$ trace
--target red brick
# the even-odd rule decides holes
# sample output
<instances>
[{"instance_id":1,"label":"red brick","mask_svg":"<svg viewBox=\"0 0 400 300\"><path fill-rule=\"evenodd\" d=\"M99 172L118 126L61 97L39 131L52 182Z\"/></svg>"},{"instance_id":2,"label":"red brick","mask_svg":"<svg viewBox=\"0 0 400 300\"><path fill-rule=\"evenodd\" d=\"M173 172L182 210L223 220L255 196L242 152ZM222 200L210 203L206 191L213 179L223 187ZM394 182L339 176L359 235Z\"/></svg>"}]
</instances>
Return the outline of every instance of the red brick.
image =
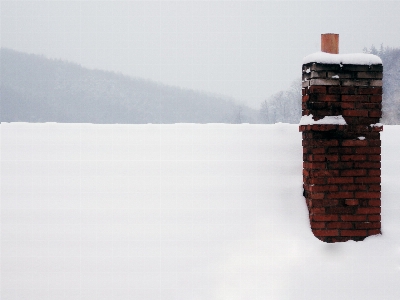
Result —
<instances>
[{"instance_id":1,"label":"red brick","mask_svg":"<svg viewBox=\"0 0 400 300\"><path fill-rule=\"evenodd\" d=\"M382 95L372 95L374 96L370 96L370 102L381 103L382 101Z\"/></svg>"},{"instance_id":2,"label":"red brick","mask_svg":"<svg viewBox=\"0 0 400 300\"><path fill-rule=\"evenodd\" d=\"M312 230L313 234L316 236L338 236L339 234L338 230Z\"/></svg>"},{"instance_id":3,"label":"red brick","mask_svg":"<svg viewBox=\"0 0 400 300\"><path fill-rule=\"evenodd\" d=\"M358 87L350 86L342 86L341 89L341 94L344 95L352 95L356 94L357 88Z\"/></svg>"},{"instance_id":4,"label":"red brick","mask_svg":"<svg viewBox=\"0 0 400 300\"><path fill-rule=\"evenodd\" d=\"M369 111L368 116L371 117L380 117L378 118L382 117L382 111L372 110L373 111Z\"/></svg>"},{"instance_id":5,"label":"red brick","mask_svg":"<svg viewBox=\"0 0 400 300\"><path fill-rule=\"evenodd\" d=\"M344 110L343 112L343 116L354 117L368 117L369 115L369 114L368 110L364 110L359 109L355 110Z\"/></svg>"},{"instance_id":6,"label":"red brick","mask_svg":"<svg viewBox=\"0 0 400 300\"><path fill-rule=\"evenodd\" d=\"M341 149L345 149L346 148L338 147L326 147L326 153L331 154L339 154L341 150Z\"/></svg>"},{"instance_id":7,"label":"red brick","mask_svg":"<svg viewBox=\"0 0 400 300\"><path fill-rule=\"evenodd\" d=\"M342 101L346 102L347 101L365 102L368 102L368 95L342 95Z\"/></svg>"},{"instance_id":8,"label":"red brick","mask_svg":"<svg viewBox=\"0 0 400 300\"><path fill-rule=\"evenodd\" d=\"M353 154L353 149L351 148L335 147L329 147L327 152L330 154Z\"/></svg>"},{"instance_id":9,"label":"red brick","mask_svg":"<svg viewBox=\"0 0 400 300\"><path fill-rule=\"evenodd\" d=\"M341 94L341 90L339 86L329 86L328 89L328 93L331 94Z\"/></svg>"},{"instance_id":10,"label":"red brick","mask_svg":"<svg viewBox=\"0 0 400 300\"><path fill-rule=\"evenodd\" d=\"M311 224L311 228L314 229L320 229L325 228L325 222L316 222L312 221Z\"/></svg>"},{"instance_id":11,"label":"red brick","mask_svg":"<svg viewBox=\"0 0 400 300\"><path fill-rule=\"evenodd\" d=\"M379 192L356 192L355 195L356 198L379 198L381 197L381 193Z\"/></svg>"},{"instance_id":12,"label":"red brick","mask_svg":"<svg viewBox=\"0 0 400 300\"><path fill-rule=\"evenodd\" d=\"M377 206L381 206L381 200L379 199L372 199L368 201L368 205L371 206L375 206L373 207Z\"/></svg>"},{"instance_id":13,"label":"red brick","mask_svg":"<svg viewBox=\"0 0 400 300\"><path fill-rule=\"evenodd\" d=\"M310 172L310 176L313 177L330 177L339 176L339 170L311 170Z\"/></svg>"},{"instance_id":14,"label":"red brick","mask_svg":"<svg viewBox=\"0 0 400 300\"><path fill-rule=\"evenodd\" d=\"M368 216L367 215L368 221L381 221L381 215L369 215Z\"/></svg>"},{"instance_id":15,"label":"red brick","mask_svg":"<svg viewBox=\"0 0 400 300\"><path fill-rule=\"evenodd\" d=\"M375 147L378 146L380 147L381 145L381 140L377 139L373 140L369 140L368 142L368 145L371 146ZM370 124L372 124L371 122Z\"/></svg>"},{"instance_id":16,"label":"red brick","mask_svg":"<svg viewBox=\"0 0 400 300\"><path fill-rule=\"evenodd\" d=\"M323 208L323 202L322 202L324 198L324 197L321 199L315 199L311 198L311 195L308 199L310 200L309 205L309 207L318 208Z\"/></svg>"},{"instance_id":17,"label":"red brick","mask_svg":"<svg viewBox=\"0 0 400 300\"><path fill-rule=\"evenodd\" d=\"M317 208L313 207L310 209L310 213L313 214L325 214L325 208L323 207L319 207Z\"/></svg>"},{"instance_id":18,"label":"red brick","mask_svg":"<svg viewBox=\"0 0 400 300\"><path fill-rule=\"evenodd\" d=\"M323 147L331 147L338 146L339 144L337 140L311 140L310 142L310 146Z\"/></svg>"},{"instance_id":19,"label":"red brick","mask_svg":"<svg viewBox=\"0 0 400 300\"><path fill-rule=\"evenodd\" d=\"M381 152L381 148L379 147L361 147L354 150L356 150L356 154L380 154Z\"/></svg>"},{"instance_id":20,"label":"red brick","mask_svg":"<svg viewBox=\"0 0 400 300\"><path fill-rule=\"evenodd\" d=\"M333 170L338 169L336 170L351 169L353 168L353 162L330 162L328 163L329 169Z\"/></svg>"},{"instance_id":21,"label":"red brick","mask_svg":"<svg viewBox=\"0 0 400 300\"><path fill-rule=\"evenodd\" d=\"M326 150L324 149L326 148L321 147L319 148L312 148L311 150L312 154L324 154Z\"/></svg>"},{"instance_id":22,"label":"red brick","mask_svg":"<svg viewBox=\"0 0 400 300\"><path fill-rule=\"evenodd\" d=\"M371 184L368 186L368 190L371 191L379 191L379 192L381 191L381 187L380 184Z\"/></svg>"},{"instance_id":23,"label":"red brick","mask_svg":"<svg viewBox=\"0 0 400 300\"><path fill-rule=\"evenodd\" d=\"M321 155L311 154L313 155L309 155L308 158L309 161L318 161L322 162L320 161L325 161L325 155Z\"/></svg>"},{"instance_id":24,"label":"red brick","mask_svg":"<svg viewBox=\"0 0 400 300\"><path fill-rule=\"evenodd\" d=\"M308 184L326 184L326 180L327 182L326 178L308 178Z\"/></svg>"},{"instance_id":25,"label":"red brick","mask_svg":"<svg viewBox=\"0 0 400 300\"><path fill-rule=\"evenodd\" d=\"M326 213L331 214L350 214L354 213L354 208L353 206L349 206L341 207L337 206L335 207L327 207L326 209Z\"/></svg>"},{"instance_id":26,"label":"red brick","mask_svg":"<svg viewBox=\"0 0 400 300\"><path fill-rule=\"evenodd\" d=\"M324 124L316 124L312 125L309 126L311 126L310 130L322 132L320 131L330 131L340 129L340 130L344 129L346 125L342 125ZM329 110L325 110L327 111L319 111L319 113L321 113L324 115L329 114L332 112Z\"/></svg>"},{"instance_id":27,"label":"red brick","mask_svg":"<svg viewBox=\"0 0 400 300\"><path fill-rule=\"evenodd\" d=\"M332 192L334 193L329 193L327 196L327 198L332 199L350 198L354 198L354 193L352 192Z\"/></svg>"},{"instance_id":28,"label":"red brick","mask_svg":"<svg viewBox=\"0 0 400 300\"><path fill-rule=\"evenodd\" d=\"M328 184L337 184L348 183L352 183L354 182L354 178L352 177L332 177L327 179Z\"/></svg>"},{"instance_id":29,"label":"red brick","mask_svg":"<svg viewBox=\"0 0 400 300\"><path fill-rule=\"evenodd\" d=\"M326 86L318 86L314 85L316 86L310 86L308 89L308 93L311 94L326 94Z\"/></svg>"},{"instance_id":30,"label":"red brick","mask_svg":"<svg viewBox=\"0 0 400 300\"><path fill-rule=\"evenodd\" d=\"M365 124L363 125L370 126L368 125L373 124L378 123L380 118L376 117L358 117L358 124ZM372 131L372 128L371 129Z\"/></svg>"},{"instance_id":31,"label":"red brick","mask_svg":"<svg viewBox=\"0 0 400 300\"><path fill-rule=\"evenodd\" d=\"M345 202L345 204L351 206L355 206L359 204L359 203L358 199L346 199Z\"/></svg>"},{"instance_id":32,"label":"red brick","mask_svg":"<svg viewBox=\"0 0 400 300\"><path fill-rule=\"evenodd\" d=\"M357 222L355 223L356 229L380 229L381 227L381 222Z\"/></svg>"},{"instance_id":33,"label":"red brick","mask_svg":"<svg viewBox=\"0 0 400 300\"><path fill-rule=\"evenodd\" d=\"M326 228L331 229L349 229L353 228L353 226L351 222L330 222L326 224Z\"/></svg>"},{"instance_id":34,"label":"red brick","mask_svg":"<svg viewBox=\"0 0 400 300\"><path fill-rule=\"evenodd\" d=\"M354 109L355 107L355 103L353 102L341 102L341 108L344 109Z\"/></svg>"},{"instance_id":35,"label":"red brick","mask_svg":"<svg viewBox=\"0 0 400 300\"><path fill-rule=\"evenodd\" d=\"M312 107L315 109L326 107L326 102L336 102L340 101L340 95L334 94L317 94L313 93L312 95L311 93L309 98L313 105L318 105ZM319 108L318 106L319 104Z\"/></svg>"},{"instance_id":36,"label":"red brick","mask_svg":"<svg viewBox=\"0 0 400 300\"><path fill-rule=\"evenodd\" d=\"M358 208L356 213L359 214L380 214L381 212L381 208L379 207L360 207Z\"/></svg>"},{"instance_id":37,"label":"red brick","mask_svg":"<svg viewBox=\"0 0 400 300\"><path fill-rule=\"evenodd\" d=\"M322 162L303 162L303 167L307 169L325 169L326 167L326 163Z\"/></svg>"},{"instance_id":38,"label":"red brick","mask_svg":"<svg viewBox=\"0 0 400 300\"><path fill-rule=\"evenodd\" d=\"M325 194L323 193L312 193L309 197L310 199L315 200L320 200L325 198ZM321 205L322 207L322 204Z\"/></svg>"},{"instance_id":39,"label":"red brick","mask_svg":"<svg viewBox=\"0 0 400 300\"><path fill-rule=\"evenodd\" d=\"M341 230L341 231L340 235L343 236L367 236L367 231L365 230Z\"/></svg>"},{"instance_id":40,"label":"red brick","mask_svg":"<svg viewBox=\"0 0 400 300\"><path fill-rule=\"evenodd\" d=\"M360 102L362 103L356 102L346 102L349 103L354 103L356 108L366 109L371 110L378 110L378 111L382 109L382 104L380 103L366 103Z\"/></svg>"},{"instance_id":41,"label":"red brick","mask_svg":"<svg viewBox=\"0 0 400 300\"><path fill-rule=\"evenodd\" d=\"M369 229L368 231L368 235L374 235L381 234L381 230L379 229Z\"/></svg>"},{"instance_id":42,"label":"red brick","mask_svg":"<svg viewBox=\"0 0 400 300\"><path fill-rule=\"evenodd\" d=\"M325 155L326 159L326 161L331 162L335 162L339 161L339 155L332 154L330 155Z\"/></svg>"},{"instance_id":43,"label":"red brick","mask_svg":"<svg viewBox=\"0 0 400 300\"><path fill-rule=\"evenodd\" d=\"M309 101L309 95L303 95L302 98L302 102L306 102Z\"/></svg>"},{"instance_id":44,"label":"red brick","mask_svg":"<svg viewBox=\"0 0 400 300\"><path fill-rule=\"evenodd\" d=\"M303 133L302 134L303 141L306 141L306 139L312 138L312 133L307 132L310 130L310 125L299 125L299 131ZM305 116L310 114L309 110L302 109L302 116Z\"/></svg>"},{"instance_id":45,"label":"red brick","mask_svg":"<svg viewBox=\"0 0 400 300\"><path fill-rule=\"evenodd\" d=\"M358 94L363 95L378 95L382 94L382 87L360 87L358 91Z\"/></svg>"},{"instance_id":46,"label":"red brick","mask_svg":"<svg viewBox=\"0 0 400 300\"><path fill-rule=\"evenodd\" d=\"M340 101L340 95L319 95L319 98L318 96L319 101L334 102Z\"/></svg>"},{"instance_id":47,"label":"red brick","mask_svg":"<svg viewBox=\"0 0 400 300\"><path fill-rule=\"evenodd\" d=\"M365 215L341 215L340 217L342 221L365 221L367 220L367 216Z\"/></svg>"},{"instance_id":48,"label":"red brick","mask_svg":"<svg viewBox=\"0 0 400 300\"><path fill-rule=\"evenodd\" d=\"M334 206L338 205L339 201L335 199L323 199L322 202L324 207L327 207Z\"/></svg>"},{"instance_id":49,"label":"red brick","mask_svg":"<svg viewBox=\"0 0 400 300\"><path fill-rule=\"evenodd\" d=\"M343 140L342 142L342 146L349 147L353 147L368 146L368 140Z\"/></svg>"},{"instance_id":50,"label":"red brick","mask_svg":"<svg viewBox=\"0 0 400 300\"><path fill-rule=\"evenodd\" d=\"M341 158L342 161L362 161L366 160L366 155L362 155L358 154L359 155L342 155Z\"/></svg>"},{"instance_id":51,"label":"red brick","mask_svg":"<svg viewBox=\"0 0 400 300\"><path fill-rule=\"evenodd\" d=\"M338 191L338 186L336 185L316 185L312 186L309 186L309 190L313 192L327 192Z\"/></svg>"},{"instance_id":52,"label":"red brick","mask_svg":"<svg viewBox=\"0 0 400 300\"><path fill-rule=\"evenodd\" d=\"M366 185L358 184L347 184L345 185L341 185L340 189L343 191L365 191L367 190L367 186Z\"/></svg>"},{"instance_id":53,"label":"red brick","mask_svg":"<svg viewBox=\"0 0 400 300\"><path fill-rule=\"evenodd\" d=\"M368 155L368 161L373 161L371 162L377 161L379 161L377 162L381 161L381 155Z\"/></svg>"},{"instance_id":54,"label":"red brick","mask_svg":"<svg viewBox=\"0 0 400 300\"><path fill-rule=\"evenodd\" d=\"M371 176L381 176L381 170L379 169L371 169L369 170L368 171L368 175Z\"/></svg>"},{"instance_id":55,"label":"red brick","mask_svg":"<svg viewBox=\"0 0 400 300\"><path fill-rule=\"evenodd\" d=\"M342 170L341 172L341 176L365 176L367 175L367 171L364 169L354 169L350 170Z\"/></svg>"},{"instance_id":56,"label":"red brick","mask_svg":"<svg viewBox=\"0 0 400 300\"><path fill-rule=\"evenodd\" d=\"M312 216L312 219L315 221L338 221L338 215L334 214L324 214L318 215L320 214L316 214Z\"/></svg>"},{"instance_id":57,"label":"red brick","mask_svg":"<svg viewBox=\"0 0 400 300\"><path fill-rule=\"evenodd\" d=\"M360 183L364 184L373 183L379 183L381 182L381 178L379 177L355 177L355 183Z\"/></svg>"},{"instance_id":58,"label":"red brick","mask_svg":"<svg viewBox=\"0 0 400 300\"><path fill-rule=\"evenodd\" d=\"M355 164L355 168L359 168L372 169L380 169L381 167L381 162L370 162L367 161L363 162L356 162Z\"/></svg>"}]
</instances>

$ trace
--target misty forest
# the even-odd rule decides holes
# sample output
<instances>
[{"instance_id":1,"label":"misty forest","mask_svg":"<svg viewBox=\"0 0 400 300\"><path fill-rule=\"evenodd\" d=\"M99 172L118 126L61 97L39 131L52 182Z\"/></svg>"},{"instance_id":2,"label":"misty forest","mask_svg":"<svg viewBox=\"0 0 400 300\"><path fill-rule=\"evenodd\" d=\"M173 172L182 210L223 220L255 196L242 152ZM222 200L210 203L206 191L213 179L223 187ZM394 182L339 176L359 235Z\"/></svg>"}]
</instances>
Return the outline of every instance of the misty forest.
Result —
<instances>
[{"instance_id":1,"label":"misty forest","mask_svg":"<svg viewBox=\"0 0 400 300\"><path fill-rule=\"evenodd\" d=\"M86 69L77 64L1 48L1 122L51 122L74 123L120 124L173 123L262 123L271 124L279 122L297 124L301 116L301 79L296 79L296 74L293 75L293 83L286 89L268 97L261 103L258 111L225 96L174 87L140 78L134 78L112 72ZM384 68L383 111L382 124L400 124L400 53L400 49L384 47L377 49L373 46L369 49L365 48L363 52L377 55L382 59Z\"/></svg>"}]
</instances>

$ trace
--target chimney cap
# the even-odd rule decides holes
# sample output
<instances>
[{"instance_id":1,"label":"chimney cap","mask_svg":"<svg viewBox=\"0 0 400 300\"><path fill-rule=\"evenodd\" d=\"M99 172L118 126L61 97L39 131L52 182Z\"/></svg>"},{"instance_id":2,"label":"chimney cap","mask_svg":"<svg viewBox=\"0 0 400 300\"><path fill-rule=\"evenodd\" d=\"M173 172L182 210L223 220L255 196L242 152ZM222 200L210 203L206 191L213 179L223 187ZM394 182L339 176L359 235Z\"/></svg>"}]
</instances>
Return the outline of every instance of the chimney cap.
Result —
<instances>
[{"instance_id":1,"label":"chimney cap","mask_svg":"<svg viewBox=\"0 0 400 300\"><path fill-rule=\"evenodd\" d=\"M324 33L326 34L321 34L321 51L324 52L334 54L338 54L339 52L339 34L331 33Z\"/></svg>"}]
</instances>

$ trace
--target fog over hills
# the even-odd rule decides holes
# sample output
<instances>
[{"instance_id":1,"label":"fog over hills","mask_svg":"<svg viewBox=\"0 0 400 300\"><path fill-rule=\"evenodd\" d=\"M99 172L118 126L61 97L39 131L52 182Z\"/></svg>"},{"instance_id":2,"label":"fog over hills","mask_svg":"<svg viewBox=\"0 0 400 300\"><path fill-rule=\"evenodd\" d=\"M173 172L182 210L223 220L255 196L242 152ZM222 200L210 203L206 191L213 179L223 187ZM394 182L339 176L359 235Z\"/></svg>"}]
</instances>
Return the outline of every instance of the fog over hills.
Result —
<instances>
[{"instance_id":1,"label":"fog over hills","mask_svg":"<svg viewBox=\"0 0 400 300\"><path fill-rule=\"evenodd\" d=\"M272 123L281 122L297 124L301 116L301 79L294 80L289 88L266 98L257 111L226 97L170 86L139 78L134 78L111 72L87 69L73 63L48 59L43 56L28 54L1 48L1 122L34 122L95 123L99 124L120 123L140 124L145 123ZM381 122L385 124L400 124L400 49L386 48L381 47L378 51L374 46L363 51L380 56L384 65L383 108L383 116Z\"/></svg>"},{"instance_id":2,"label":"fog over hills","mask_svg":"<svg viewBox=\"0 0 400 300\"><path fill-rule=\"evenodd\" d=\"M229 98L186 89L169 86L143 79L129 77L119 74L97 70L90 70L73 63L48 59L43 56L28 54L1 48L1 122L8 122L22 121L27 122L61 122L72 123L79 122L104 124L111 123L129 123L133 124L144 123L255 123L257 119L257 111L240 104Z\"/></svg>"}]
</instances>

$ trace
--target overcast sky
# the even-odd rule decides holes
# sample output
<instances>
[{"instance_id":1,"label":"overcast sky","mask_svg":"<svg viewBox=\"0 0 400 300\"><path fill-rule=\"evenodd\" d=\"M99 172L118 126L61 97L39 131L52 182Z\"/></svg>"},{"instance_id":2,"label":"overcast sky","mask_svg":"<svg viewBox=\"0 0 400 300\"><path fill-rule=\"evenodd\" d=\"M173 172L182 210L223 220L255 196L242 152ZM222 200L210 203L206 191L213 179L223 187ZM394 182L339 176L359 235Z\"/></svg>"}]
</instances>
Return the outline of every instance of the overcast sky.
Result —
<instances>
[{"instance_id":1,"label":"overcast sky","mask_svg":"<svg viewBox=\"0 0 400 300\"><path fill-rule=\"evenodd\" d=\"M332 32L340 34L340 53L361 52L366 45L400 47L400 1L195 1L110 1L1 1L1 46L25 52L41 54L51 58L59 58L78 63L85 67L110 70L137 77L141 77L172 85L226 95L243 101L254 108L259 108L261 102L273 93L288 87L293 80L300 77L302 60L306 55L320 50L320 34Z\"/></svg>"}]
</instances>

